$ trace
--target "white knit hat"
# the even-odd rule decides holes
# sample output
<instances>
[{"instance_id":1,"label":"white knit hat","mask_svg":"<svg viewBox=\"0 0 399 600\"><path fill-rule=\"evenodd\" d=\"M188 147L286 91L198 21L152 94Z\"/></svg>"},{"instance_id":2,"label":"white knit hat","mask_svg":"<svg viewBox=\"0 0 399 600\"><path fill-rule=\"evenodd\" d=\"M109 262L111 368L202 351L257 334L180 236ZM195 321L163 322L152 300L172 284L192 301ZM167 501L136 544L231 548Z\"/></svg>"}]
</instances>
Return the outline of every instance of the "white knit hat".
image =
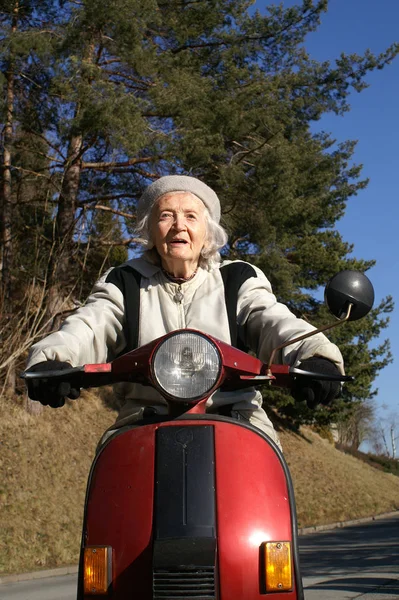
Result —
<instances>
[{"instance_id":1,"label":"white knit hat","mask_svg":"<svg viewBox=\"0 0 399 600\"><path fill-rule=\"evenodd\" d=\"M137 210L137 215L139 220L145 216L158 198L167 193L174 192L190 192L199 198L204 204L208 210L212 218L219 224L221 213L220 202L215 192L207 185L195 177L187 176L173 175L171 176L163 176L148 186L138 201Z\"/></svg>"}]
</instances>

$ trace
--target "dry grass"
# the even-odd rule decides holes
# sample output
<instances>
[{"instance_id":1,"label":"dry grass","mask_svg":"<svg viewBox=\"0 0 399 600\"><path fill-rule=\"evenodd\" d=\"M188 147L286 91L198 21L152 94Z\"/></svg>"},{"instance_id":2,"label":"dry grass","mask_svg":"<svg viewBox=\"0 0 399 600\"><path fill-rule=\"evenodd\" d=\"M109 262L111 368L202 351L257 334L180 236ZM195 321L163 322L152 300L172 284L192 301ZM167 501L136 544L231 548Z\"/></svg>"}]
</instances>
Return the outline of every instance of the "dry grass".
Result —
<instances>
[{"instance_id":1,"label":"dry grass","mask_svg":"<svg viewBox=\"0 0 399 600\"><path fill-rule=\"evenodd\" d=\"M380 471L353 457L337 450L326 440L313 433L309 428L304 428L301 436L286 432L281 434L285 455L289 465L295 488L299 527L337 522L399 510L399 477Z\"/></svg>"},{"instance_id":2,"label":"dry grass","mask_svg":"<svg viewBox=\"0 0 399 600\"><path fill-rule=\"evenodd\" d=\"M93 396L84 401L74 402L62 409L54 410L47 407L41 417L31 416L10 400L0 400L0 572L11 573L76 563L80 544L81 524L86 481L96 445L103 431L113 422L115 415L103 406L101 402Z\"/></svg>"},{"instance_id":3,"label":"dry grass","mask_svg":"<svg viewBox=\"0 0 399 600\"><path fill-rule=\"evenodd\" d=\"M85 394L82 399L59 410L46 409L41 417L30 416L14 400L0 399L0 573L21 572L76 563L78 558L81 524L86 481L94 451L101 434L114 421L115 413L109 409L93 394ZM296 492L300 526L324 523L377 514L399 508L399 478L379 471L352 457L339 452L311 431L305 429L304 438L284 431L281 435L286 457L291 468Z\"/></svg>"}]
</instances>

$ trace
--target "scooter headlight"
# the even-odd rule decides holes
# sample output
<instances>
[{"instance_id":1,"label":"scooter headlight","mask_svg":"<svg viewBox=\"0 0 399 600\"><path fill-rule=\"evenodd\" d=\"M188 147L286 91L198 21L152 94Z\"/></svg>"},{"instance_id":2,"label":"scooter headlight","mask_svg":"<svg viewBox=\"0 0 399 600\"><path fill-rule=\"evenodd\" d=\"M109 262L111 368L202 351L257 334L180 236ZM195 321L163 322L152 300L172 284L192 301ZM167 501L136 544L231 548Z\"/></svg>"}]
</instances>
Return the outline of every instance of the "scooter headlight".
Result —
<instances>
[{"instance_id":1,"label":"scooter headlight","mask_svg":"<svg viewBox=\"0 0 399 600\"><path fill-rule=\"evenodd\" d=\"M203 397L213 388L219 377L221 366L221 357L216 345L206 337L198 333L188 332L181 332L170 336L158 346L153 357L152 371L157 384L165 393L177 399L186 400L193 400Z\"/></svg>"}]
</instances>

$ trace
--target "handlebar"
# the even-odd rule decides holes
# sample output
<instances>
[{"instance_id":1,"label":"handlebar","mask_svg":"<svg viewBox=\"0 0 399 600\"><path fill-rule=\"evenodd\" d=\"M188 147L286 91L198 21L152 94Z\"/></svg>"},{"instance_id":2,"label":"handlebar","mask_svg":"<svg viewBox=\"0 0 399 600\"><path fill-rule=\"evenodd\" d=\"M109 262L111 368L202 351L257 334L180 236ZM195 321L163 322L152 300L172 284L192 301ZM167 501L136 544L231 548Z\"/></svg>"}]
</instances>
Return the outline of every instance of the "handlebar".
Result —
<instances>
[{"instance_id":1,"label":"handlebar","mask_svg":"<svg viewBox=\"0 0 399 600\"><path fill-rule=\"evenodd\" d=\"M21 374L22 378L27 380L38 379L66 380L76 382L80 388L99 387L119 382L132 380L127 376L112 374L112 363L106 363L104 364L92 364L60 370L48 371L25 372ZM239 379L242 382L252 383L254 385L268 382L269 381L282 387L288 387L283 382L287 377L292 380L295 376L306 377L316 380L347 382L353 381L355 377L340 375L331 375L304 370L297 367L291 367L284 365L271 365L270 369L271 375L241 375Z\"/></svg>"},{"instance_id":2,"label":"handlebar","mask_svg":"<svg viewBox=\"0 0 399 600\"><path fill-rule=\"evenodd\" d=\"M51 381L55 383L67 382L76 388L90 388L124 382L153 386L172 402L175 398L173 386L169 386L168 374L164 380L166 387L161 383L153 368L159 352L162 357L161 361L167 360L166 372L179 373L178 377L182 377L187 390L190 390L189 373L179 344L182 339L184 344L197 343L205 344L203 352L211 352L209 356L210 363L204 362L204 366L211 364L211 381L214 377L214 384L201 387L203 394L211 394L219 388L238 389L262 384L268 382L273 386L291 388L295 377L344 382L353 381L352 377L342 375L318 373L287 365L267 364L255 357L209 335L193 329L184 329L171 332L147 344L118 357L111 362L100 364L87 364L82 366L59 369L57 363L54 371L46 370L25 372L22 376L27 382L37 380ZM168 351L160 350L166 344L170 344ZM192 375L197 370L193 367ZM159 373L164 372L160 368Z\"/></svg>"}]
</instances>

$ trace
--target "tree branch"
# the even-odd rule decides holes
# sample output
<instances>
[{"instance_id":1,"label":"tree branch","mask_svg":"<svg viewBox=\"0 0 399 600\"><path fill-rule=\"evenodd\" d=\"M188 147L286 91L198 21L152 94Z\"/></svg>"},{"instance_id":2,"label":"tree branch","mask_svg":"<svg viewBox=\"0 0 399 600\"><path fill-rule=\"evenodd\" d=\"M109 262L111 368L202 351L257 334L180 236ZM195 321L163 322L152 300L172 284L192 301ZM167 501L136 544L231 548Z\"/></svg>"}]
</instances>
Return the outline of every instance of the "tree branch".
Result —
<instances>
[{"instance_id":1,"label":"tree branch","mask_svg":"<svg viewBox=\"0 0 399 600\"><path fill-rule=\"evenodd\" d=\"M58 154L62 157L62 158L65 163L66 157L63 153L62 153L60 149L49 141L47 137L30 128L27 128L27 131L33 135L41 139L51 148Z\"/></svg>"},{"instance_id":2,"label":"tree branch","mask_svg":"<svg viewBox=\"0 0 399 600\"><path fill-rule=\"evenodd\" d=\"M99 170L118 169L132 166L138 164L152 162L160 157L143 157L141 158L133 158L126 161L120 162L113 162L115 161L107 162L91 162L93 163L86 162L82 162L81 169L95 169Z\"/></svg>"},{"instance_id":3,"label":"tree branch","mask_svg":"<svg viewBox=\"0 0 399 600\"><path fill-rule=\"evenodd\" d=\"M107 211L117 215L120 216L131 219L136 219L136 216L132 214L121 211L113 208L98 204L96 204L96 205L89 207L93 209Z\"/></svg>"},{"instance_id":4,"label":"tree branch","mask_svg":"<svg viewBox=\"0 0 399 600\"><path fill-rule=\"evenodd\" d=\"M110 241L95 239L91 239L89 240L91 241L86 244L80 244L81 247L85 247L83 246L90 244L90 246L97 246L95 245L102 246L112 247L121 246L126 246L133 243L137 243L138 241L137 237L133 237L124 240L114 241Z\"/></svg>"},{"instance_id":5,"label":"tree branch","mask_svg":"<svg viewBox=\"0 0 399 600\"><path fill-rule=\"evenodd\" d=\"M87 204L92 203L90 202L106 201L117 200L123 198L135 198L138 196L135 194L121 193L119 194L112 194L92 197L84 200L79 201L78 205L79 207L83 207Z\"/></svg>"},{"instance_id":6,"label":"tree branch","mask_svg":"<svg viewBox=\"0 0 399 600\"><path fill-rule=\"evenodd\" d=\"M115 63L121 63L121 59L119 58L109 58L111 59L106 59L102 60L99 64L100 67L107 65Z\"/></svg>"},{"instance_id":7,"label":"tree branch","mask_svg":"<svg viewBox=\"0 0 399 600\"><path fill-rule=\"evenodd\" d=\"M143 86L142 89L146 89L150 87L154 87L158 84L151 81L147 81L138 78L132 75L129 75L120 71L115 71L111 70L103 69L103 72L110 76L124 78L122 79L126 81L130 81L133 83Z\"/></svg>"}]
</instances>

